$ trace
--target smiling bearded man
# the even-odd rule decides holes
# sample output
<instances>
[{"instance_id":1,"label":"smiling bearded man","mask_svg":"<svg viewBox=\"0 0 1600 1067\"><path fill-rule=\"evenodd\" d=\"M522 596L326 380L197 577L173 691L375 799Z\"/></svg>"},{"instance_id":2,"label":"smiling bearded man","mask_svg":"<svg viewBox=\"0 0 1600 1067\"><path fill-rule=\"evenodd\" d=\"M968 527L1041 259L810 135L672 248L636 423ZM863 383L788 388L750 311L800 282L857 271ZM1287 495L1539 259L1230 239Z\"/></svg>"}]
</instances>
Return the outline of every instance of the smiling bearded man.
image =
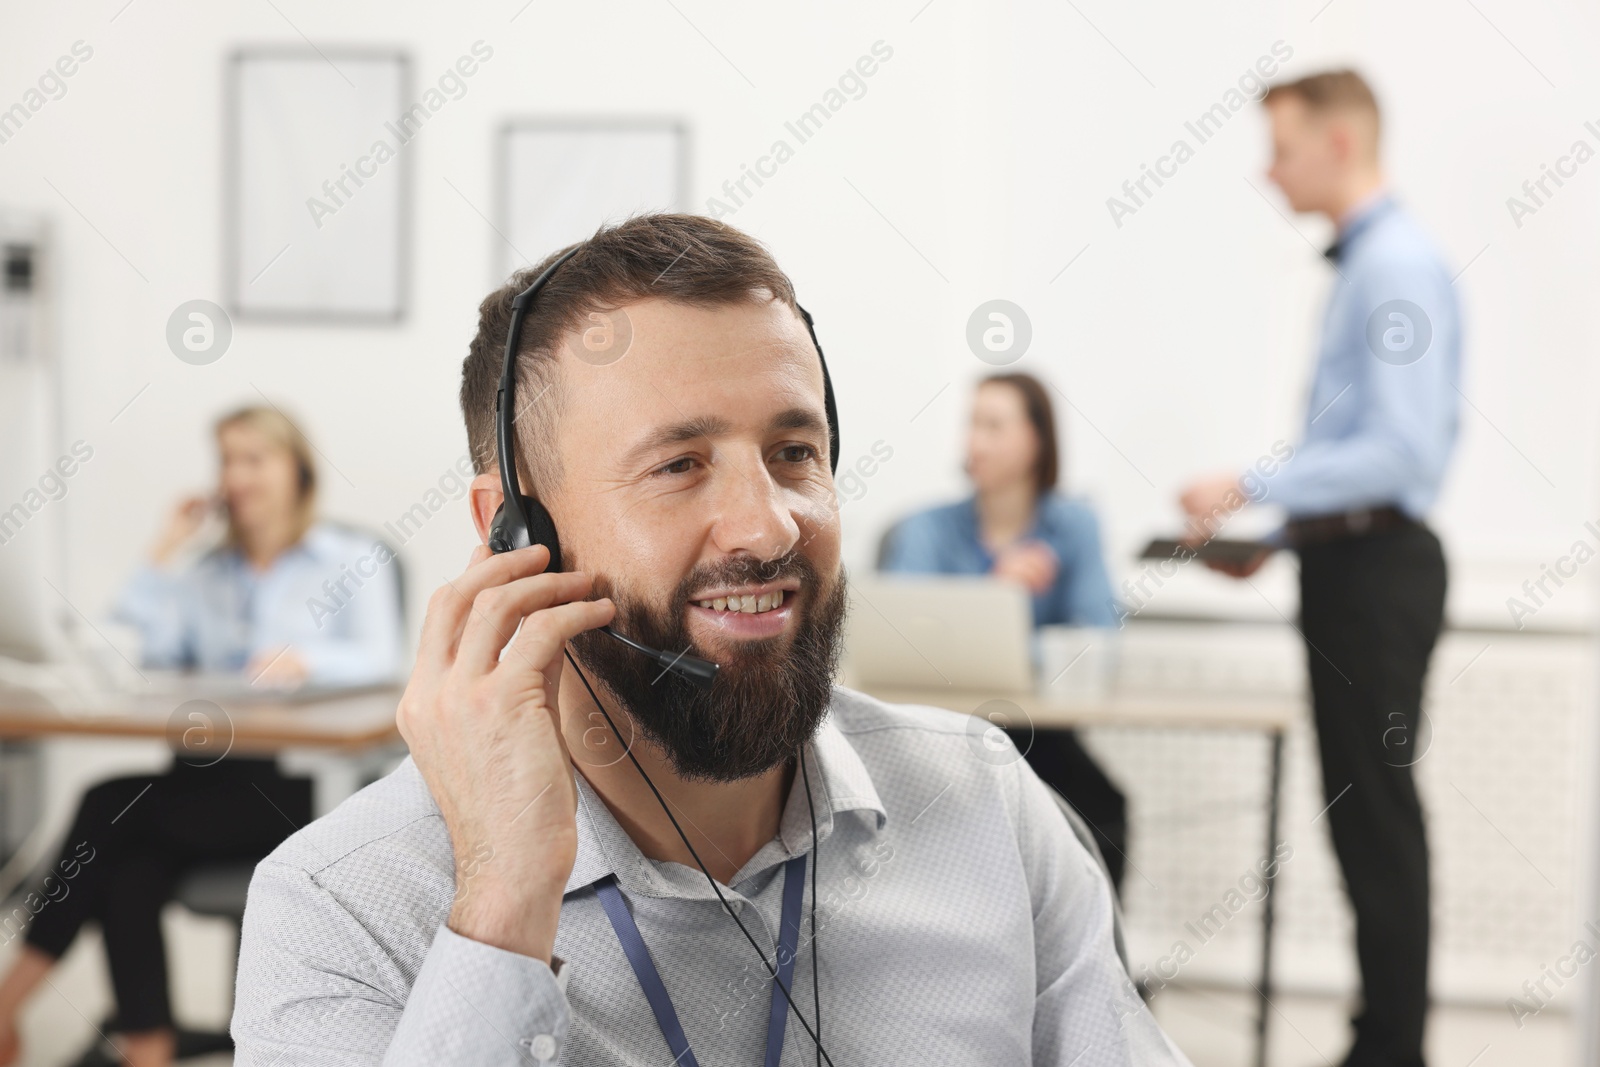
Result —
<instances>
[{"instance_id":1,"label":"smiling bearded man","mask_svg":"<svg viewBox=\"0 0 1600 1067\"><path fill-rule=\"evenodd\" d=\"M1184 1065L1141 1001L1116 951L1110 884L1052 795L1013 748L991 749L983 720L935 708L891 705L834 684L846 590L834 478L840 431L826 366L789 280L758 241L706 217L646 214L610 228L516 276L482 303L460 395L477 472L469 503L480 543L465 570L434 593L397 720L411 755L397 770L296 834L256 869L244 925L233 1027L239 1065L367 1064L795 1064Z\"/></svg>"}]
</instances>

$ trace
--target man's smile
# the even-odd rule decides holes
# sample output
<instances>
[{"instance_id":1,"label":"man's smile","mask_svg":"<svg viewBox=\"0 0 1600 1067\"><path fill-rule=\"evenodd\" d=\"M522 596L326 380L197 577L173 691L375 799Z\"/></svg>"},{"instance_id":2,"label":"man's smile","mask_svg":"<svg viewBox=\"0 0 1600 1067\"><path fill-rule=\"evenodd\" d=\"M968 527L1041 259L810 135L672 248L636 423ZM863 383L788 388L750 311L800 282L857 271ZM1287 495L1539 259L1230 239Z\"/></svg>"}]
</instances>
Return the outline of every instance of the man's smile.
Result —
<instances>
[{"instance_id":1,"label":"man's smile","mask_svg":"<svg viewBox=\"0 0 1600 1067\"><path fill-rule=\"evenodd\" d=\"M710 591L715 595L694 597L687 607L695 626L713 627L719 634L741 638L762 638L782 634L788 627L799 586L798 581L790 580L760 585Z\"/></svg>"},{"instance_id":2,"label":"man's smile","mask_svg":"<svg viewBox=\"0 0 1600 1067\"><path fill-rule=\"evenodd\" d=\"M779 588L742 590L695 598L691 601L697 606L718 611L739 612L749 614L762 613L781 606L785 599L785 594L794 590Z\"/></svg>"}]
</instances>

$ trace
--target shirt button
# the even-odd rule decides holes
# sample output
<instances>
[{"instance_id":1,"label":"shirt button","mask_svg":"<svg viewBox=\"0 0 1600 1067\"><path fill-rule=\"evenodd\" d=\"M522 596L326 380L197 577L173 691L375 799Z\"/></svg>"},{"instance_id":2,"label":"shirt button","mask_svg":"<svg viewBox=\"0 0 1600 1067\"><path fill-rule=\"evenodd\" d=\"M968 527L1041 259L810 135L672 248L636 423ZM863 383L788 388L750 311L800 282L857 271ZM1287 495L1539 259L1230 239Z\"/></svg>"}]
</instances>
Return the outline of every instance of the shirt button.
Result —
<instances>
[{"instance_id":1,"label":"shirt button","mask_svg":"<svg viewBox=\"0 0 1600 1067\"><path fill-rule=\"evenodd\" d=\"M534 1059L540 1062L545 1062L554 1058L557 1048L555 1039L550 1034L540 1034L531 1039L526 1039L522 1042L529 1050Z\"/></svg>"}]
</instances>

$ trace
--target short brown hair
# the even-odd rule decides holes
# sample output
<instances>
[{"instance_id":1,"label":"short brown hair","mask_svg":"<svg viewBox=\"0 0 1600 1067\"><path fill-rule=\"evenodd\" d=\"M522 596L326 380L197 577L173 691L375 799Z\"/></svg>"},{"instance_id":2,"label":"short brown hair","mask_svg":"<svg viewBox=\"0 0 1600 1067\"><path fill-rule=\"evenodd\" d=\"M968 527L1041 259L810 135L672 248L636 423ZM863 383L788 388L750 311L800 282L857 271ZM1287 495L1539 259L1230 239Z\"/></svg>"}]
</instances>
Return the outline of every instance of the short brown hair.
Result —
<instances>
[{"instance_id":1,"label":"short brown hair","mask_svg":"<svg viewBox=\"0 0 1600 1067\"><path fill-rule=\"evenodd\" d=\"M1369 113L1373 120L1375 134L1381 119L1381 113L1375 96L1365 79L1353 69L1341 69L1309 75L1295 81L1277 84L1269 87L1262 100L1265 105L1291 96L1300 98L1311 112L1322 113L1339 110L1359 110Z\"/></svg>"},{"instance_id":2,"label":"short brown hair","mask_svg":"<svg viewBox=\"0 0 1600 1067\"><path fill-rule=\"evenodd\" d=\"M538 417L521 419L516 427L522 453L523 489L533 495L558 483L562 474L555 442L555 424L563 406L557 355L557 340L583 322L587 314L611 310L652 296L698 306L730 305L744 301L777 300L798 312L792 284L765 247L753 237L709 217L684 214L654 213L635 216L615 225L602 227L578 246L581 250L560 268L540 292L536 309L524 319L517 358L516 405L524 411L539 396ZM495 434L495 404L515 297L568 249L560 249L533 266L520 270L480 303L478 328L463 365L460 397L474 469L481 474L498 462Z\"/></svg>"},{"instance_id":3,"label":"short brown hair","mask_svg":"<svg viewBox=\"0 0 1600 1067\"><path fill-rule=\"evenodd\" d=\"M1035 465L1036 492L1041 495L1055 488L1059 479L1059 452L1053 406L1046 388L1035 376L1020 372L993 374L981 380L980 386L992 384L1008 385L1016 389L1022 398L1025 416L1035 431L1040 445Z\"/></svg>"}]
</instances>

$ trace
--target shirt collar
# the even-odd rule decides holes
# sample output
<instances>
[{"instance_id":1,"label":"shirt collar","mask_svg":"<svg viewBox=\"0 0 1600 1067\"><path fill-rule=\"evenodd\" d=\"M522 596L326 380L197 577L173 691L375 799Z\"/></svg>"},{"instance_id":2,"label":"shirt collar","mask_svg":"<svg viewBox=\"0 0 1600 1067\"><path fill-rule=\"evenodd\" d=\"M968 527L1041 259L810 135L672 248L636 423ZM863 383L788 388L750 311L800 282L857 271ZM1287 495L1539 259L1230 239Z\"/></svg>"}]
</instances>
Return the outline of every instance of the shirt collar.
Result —
<instances>
[{"instance_id":1,"label":"shirt collar","mask_svg":"<svg viewBox=\"0 0 1600 1067\"><path fill-rule=\"evenodd\" d=\"M575 863L564 890L569 894L613 874L626 892L645 896L693 899L715 899L714 893L700 870L670 861L656 862L645 857L580 772L576 773L578 842ZM824 841L833 833L835 816L857 811L872 832L883 829L888 816L864 762L844 734L836 727L831 710L807 748L807 760L817 816L817 840ZM733 886L777 867L783 862L811 849L811 824L804 781L796 774L782 812L778 835L761 848L732 879Z\"/></svg>"},{"instance_id":2,"label":"shirt collar","mask_svg":"<svg viewBox=\"0 0 1600 1067\"><path fill-rule=\"evenodd\" d=\"M1395 206L1392 196L1386 189L1380 187L1346 210L1337 221L1337 235L1334 243L1325 254L1335 263L1346 254L1357 237L1369 228L1373 222Z\"/></svg>"}]
</instances>

